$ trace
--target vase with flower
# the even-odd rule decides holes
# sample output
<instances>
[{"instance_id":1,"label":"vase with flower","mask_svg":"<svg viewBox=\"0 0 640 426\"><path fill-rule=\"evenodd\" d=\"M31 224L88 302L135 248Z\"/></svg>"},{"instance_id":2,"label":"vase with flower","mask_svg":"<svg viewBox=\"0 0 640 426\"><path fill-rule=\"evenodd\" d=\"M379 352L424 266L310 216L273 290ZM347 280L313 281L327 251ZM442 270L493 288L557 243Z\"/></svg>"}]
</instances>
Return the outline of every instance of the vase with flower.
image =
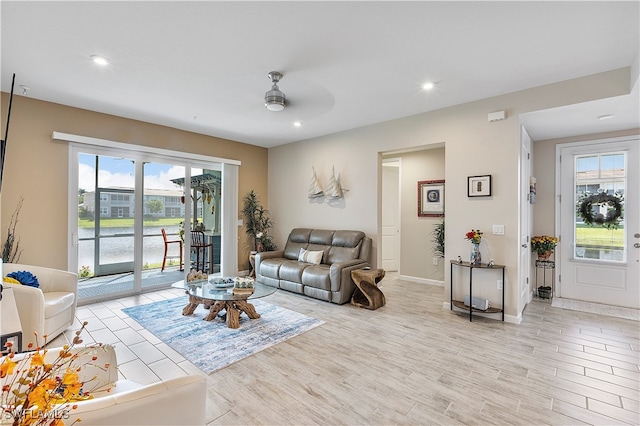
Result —
<instances>
[{"instance_id":1,"label":"vase with flower","mask_svg":"<svg viewBox=\"0 0 640 426\"><path fill-rule=\"evenodd\" d=\"M465 234L465 239L469 240L472 244L472 249L470 255L470 263L476 265L481 264L481 255L479 247L482 237L483 233L479 230L473 229Z\"/></svg>"},{"instance_id":2,"label":"vase with flower","mask_svg":"<svg viewBox=\"0 0 640 426\"><path fill-rule=\"evenodd\" d=\"M548 236L545 235L541 236L534 236L531 240L531 251L537 253L539 260L548 260L558 243L558 238L553 236Z\"/></svg>"}]
</instances>

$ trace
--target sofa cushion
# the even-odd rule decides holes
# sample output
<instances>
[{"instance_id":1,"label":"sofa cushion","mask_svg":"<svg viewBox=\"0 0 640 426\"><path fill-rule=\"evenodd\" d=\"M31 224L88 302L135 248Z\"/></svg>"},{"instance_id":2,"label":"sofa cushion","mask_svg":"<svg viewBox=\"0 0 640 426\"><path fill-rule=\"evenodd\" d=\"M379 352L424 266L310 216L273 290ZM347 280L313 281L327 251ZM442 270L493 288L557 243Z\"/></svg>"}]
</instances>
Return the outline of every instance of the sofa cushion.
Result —
<instances>
[{"instance_id":1,"label":"sofa cushion","mask_svg":"<svg viewBox=\"0 0 640 426\"><path fill-rule=\"evenodd\" d=\"M333 246L344 247L355 247L359 245L365 236L364 232L360 231L352 231L343 230L339 231L334 231L333 236L331 243L329 243Z\"/></svg>"},{"instance_id":2,"label":"sofa cushion","mask_svg":"<svg viewBox=\"0 0 640 426\"><path fill-rule=\"evenodd\" d=\"M325 263L330 264L347 261L350 260L357 259L360 252L360 247L359 245L356 247L341 247L335 246L331 247L329 251L329 255Z\"/></svg>"},{"instance_id":3,"label":"sofa cushion","mask_svg":"<svg viewBox=\"0 0 640 426\"><path fill-rule=\"evenodd\" d=\"M317 265L321 263L323 257L324 251L316 251L306 250L301 247L298 258L298 261L306 263L309 263Z\"/></svg>"},{"instance_id":4,"label":"sofa cushion","mask_svg":"<svg viewBox=\"0 0 640 426\"><path fill-rule=\"evenodd\" d=\"M309 266L309 264L303 263L297 261L293 261L287 260L282 263L280 267L279 274L279 279L298 283L302 283L302 273L305 268Z\"/></svg>"},{"instance_id":5,"label":"sofa cushion","mask_svg":"<svg viewBox=\"0 0 640 426\"><path fill-rule=\"evenodd\" d=\"M311 244L321 245L325 246L328 245L332 245L332 242L335 232L330 230L323 230L313 229L309 236L308 242Z\"/></svg>"},{"instance_id":6,"label":"sofa cushion","mask_svg":"<svg viewBox=\"0 0 640 426\"><path fill-rule=\"evenodd\" d=\"M49 292L47 293L43 293L45 301L45 309L44 314L45 318L50 318L66 310L73 305L76 296L72 293L66 292Z\"/></svg>"},{"instance_id":7,"label":"sofa cushion","mask_svg":"<svg viewBox=\"0 0 640 426\"><path fill-rule=\"evenodd\" d=\"M308 286L325 290L331 290L331 283L329 271L330 266L322 264L324 265L315 265L309 266L305 268L302 274L302 283L305 287Z\"/></svg>"}]
</instances>

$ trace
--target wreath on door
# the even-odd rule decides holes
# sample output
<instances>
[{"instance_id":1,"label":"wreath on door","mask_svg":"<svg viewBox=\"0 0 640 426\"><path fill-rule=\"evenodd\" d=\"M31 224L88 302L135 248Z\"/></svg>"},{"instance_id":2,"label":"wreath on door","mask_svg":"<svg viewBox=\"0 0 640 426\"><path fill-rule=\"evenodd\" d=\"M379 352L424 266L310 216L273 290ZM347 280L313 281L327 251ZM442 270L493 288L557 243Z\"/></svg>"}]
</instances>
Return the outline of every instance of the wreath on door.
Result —
<instances>
[{"instance_id":1,"label":"wreath on door","mask_svg":"<svg viewBox=\"0 0 640 426\"><path fill-rule=\"evenodd\" d=\"M586 191L580 198L577 204L577 211L583 222L591 226L600 226L612 230L619 228L620 221L623 217L623 207L622 203L624 199L621 193L616 192L613 196L603 191L593 195ZM601 206L606 206L607 210L605 214L600 213L600 209L593 209Z\"/></svg>"}]
</instances>

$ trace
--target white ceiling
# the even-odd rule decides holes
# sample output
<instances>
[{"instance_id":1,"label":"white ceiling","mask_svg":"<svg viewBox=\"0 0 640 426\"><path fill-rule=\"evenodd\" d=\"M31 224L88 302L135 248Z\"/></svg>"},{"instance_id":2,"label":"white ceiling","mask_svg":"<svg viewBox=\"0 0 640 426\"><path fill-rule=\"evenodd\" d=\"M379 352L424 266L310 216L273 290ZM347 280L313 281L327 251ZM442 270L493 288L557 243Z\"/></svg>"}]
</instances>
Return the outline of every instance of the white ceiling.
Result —
<instances>
[{"instance_id":1,"label":"white ceiling","mask_svg":"<svg viewBox=\"0 0 640 426\"><path fill-rule=\"evenodd\" d=\"M57 2L1 1L1 89L9 93L12 73L16 73L16 95L22 94L21 85L30 86L29 97L268 147L315 137L559 81L630 66L639 52L639 2L428 2L332 2L180 2ZM527 115L527 125L534 140L627 128L640 127L637 89L635 95ZM266 73L276 70L285 74L279 85L290 103L283 112L270 112L263 107L264 93L271 88ZM112 63L102 69L88 59L93 54L105 55ZM420 88L425 81L436 81L436 88L427 93ZM615 112L615 118L597 121L596 116ZM298 129L291 125L295 120L303 123Z\"/></svg>"}]
</instances>

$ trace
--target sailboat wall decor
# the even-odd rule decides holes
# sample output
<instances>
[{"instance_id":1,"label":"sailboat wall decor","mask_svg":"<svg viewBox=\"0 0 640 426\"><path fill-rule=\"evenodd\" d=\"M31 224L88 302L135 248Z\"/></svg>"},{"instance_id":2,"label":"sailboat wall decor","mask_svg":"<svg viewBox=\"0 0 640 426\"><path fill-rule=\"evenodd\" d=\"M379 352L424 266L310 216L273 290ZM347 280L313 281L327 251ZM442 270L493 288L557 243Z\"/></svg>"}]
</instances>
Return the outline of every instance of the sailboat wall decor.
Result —
<instances>
[{"instance_id":1,"label":"sailboat wall decor","mask_svg":"<svg viewBox=\"0 0 640 426\"><path fill-rule=\"evenodd\" d=\"M327 190L327 194L329 198L336 199L343 198L345 192L349 190L342 188L340 181L340 174L336 178L334 166L332 168L332 173Z\"/></svg>"},{"instance_id":2,"label":"sailboat wall decor","mask_svg":"<svg viewBox=\"0 0 640 426\"><path fill-rule=\"evenodd\" d=\"M324 192L317 176L314 168L312 166L313 174L312 178L308 192L308 198L317 198L322 197L324 196Z\"/></svg>"}]
</instances>

